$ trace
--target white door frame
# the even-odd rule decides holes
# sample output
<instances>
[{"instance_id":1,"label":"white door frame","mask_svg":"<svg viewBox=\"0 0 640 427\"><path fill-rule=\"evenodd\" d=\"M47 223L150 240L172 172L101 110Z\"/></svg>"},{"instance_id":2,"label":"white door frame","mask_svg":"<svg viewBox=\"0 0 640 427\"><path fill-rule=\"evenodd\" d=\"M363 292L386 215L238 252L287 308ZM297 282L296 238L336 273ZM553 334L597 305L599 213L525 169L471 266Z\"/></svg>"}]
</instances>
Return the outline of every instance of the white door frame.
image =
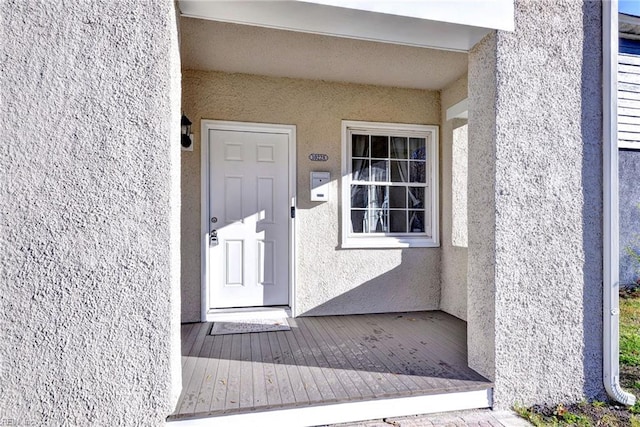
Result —
<instances>
[{"instance_id":1,"label":"white door frame","mask_svg":"<svg viewBox=\"0 0 640 427\"><path fill-rule=\"evenodd\" d=\"M209 130L286 134L289 138L288 156L289 166L289 179L288 198L290 202L290 207L296 208L296 125L271 124L210 120L203 120L201 122L201 320L204 322L214 320L210 318L221 310L210 311L208 305L209 297L209 217L210 173L209 150ZM289 305L293 317L296 315L294 305L296 269L295 256L295 218L289 217ZM226 313L231 309L224 309ZM247 310L238 310L239 312Z\"/></svg>"}]
</instances>

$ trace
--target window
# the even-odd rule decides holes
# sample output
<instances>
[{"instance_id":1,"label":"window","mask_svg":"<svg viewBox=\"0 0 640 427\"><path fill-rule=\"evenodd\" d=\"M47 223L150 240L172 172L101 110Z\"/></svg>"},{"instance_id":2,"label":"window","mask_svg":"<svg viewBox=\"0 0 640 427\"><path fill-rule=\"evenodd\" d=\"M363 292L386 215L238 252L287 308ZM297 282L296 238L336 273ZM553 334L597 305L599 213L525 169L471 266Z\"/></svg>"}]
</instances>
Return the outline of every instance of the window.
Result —
<instances>
[{"instance_id":1,"label":"window","mask_svg":"<svg viewBox=\"0 0 640 427\"><path fill-rule=\"evenodd\" d=\"M437 221L438 209L437 201L438 127L433 126L342 121L343 164L342 171L342 248L397 247L435 247L439 245Z\"/></svg>"}]
</instances>

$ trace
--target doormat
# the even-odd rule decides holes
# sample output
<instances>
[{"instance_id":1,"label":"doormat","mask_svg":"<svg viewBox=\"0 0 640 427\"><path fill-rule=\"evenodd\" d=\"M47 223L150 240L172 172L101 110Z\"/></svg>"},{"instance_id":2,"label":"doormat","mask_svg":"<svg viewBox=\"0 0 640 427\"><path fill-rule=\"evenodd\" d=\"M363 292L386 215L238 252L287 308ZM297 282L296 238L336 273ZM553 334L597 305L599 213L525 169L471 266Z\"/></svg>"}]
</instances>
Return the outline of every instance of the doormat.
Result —
<instances>
[{"instance_id":1,"label":"doormat","mask_svg":"<svg viewBox=\"0 0 640 427\"><path fill-rule=\"evenodd\" d=\"M286 318L280 319L247 319L235 321L214 322L209 335L217 335L236 334L249 333L266 332L287 331L291 330Z\"/></svg>"}]
</instances>

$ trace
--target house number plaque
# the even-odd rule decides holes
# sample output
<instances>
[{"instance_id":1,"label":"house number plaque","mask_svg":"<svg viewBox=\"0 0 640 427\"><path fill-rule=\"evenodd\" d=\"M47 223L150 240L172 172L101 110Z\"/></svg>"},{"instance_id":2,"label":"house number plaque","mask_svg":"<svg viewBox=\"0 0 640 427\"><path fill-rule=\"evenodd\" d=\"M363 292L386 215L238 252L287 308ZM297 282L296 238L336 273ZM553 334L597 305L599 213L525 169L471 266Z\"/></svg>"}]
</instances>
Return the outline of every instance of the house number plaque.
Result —
<instances>
[{"instance_id":1,"label":"house number plaque","mask_svg":"<svg viewBox=\"0 0 640 427\"><path fill-rule=\"evenodd\" d=\"M309 160L314 161L328 161L329 157L327 154L326 154L313 153L309 155Z\"/></svg>"}]
</instances>

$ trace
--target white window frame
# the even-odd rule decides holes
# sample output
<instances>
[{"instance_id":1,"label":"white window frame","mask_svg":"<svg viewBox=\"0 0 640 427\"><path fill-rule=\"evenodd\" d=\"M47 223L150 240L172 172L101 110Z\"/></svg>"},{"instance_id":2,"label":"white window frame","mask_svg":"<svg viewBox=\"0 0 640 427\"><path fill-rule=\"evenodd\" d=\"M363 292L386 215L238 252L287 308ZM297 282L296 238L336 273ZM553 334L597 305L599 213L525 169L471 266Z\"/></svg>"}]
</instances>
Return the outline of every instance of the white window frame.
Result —
<instances>
[{"instance_id":1,"label":"white window frame","mask_svg":"<svg viewBox=\"0 0 640 427\"><path fill-rule=\"evenodd\" d=\"M341 230L341 248L398 248L421 247L439 247L439 178L439 126L392 123L384 123L342 120L342 149L341 212L342 222ZM430 216L425 211L425 221L430 221L431 236L406 234L402 235L351 233L351 186L352 182L351 141L351 134L358 131L367 133L378 132L384 135L388 135L425 137L426 141L428 173L425 200L425 206L430 202Z\"/></svg>"}]
</instances>

